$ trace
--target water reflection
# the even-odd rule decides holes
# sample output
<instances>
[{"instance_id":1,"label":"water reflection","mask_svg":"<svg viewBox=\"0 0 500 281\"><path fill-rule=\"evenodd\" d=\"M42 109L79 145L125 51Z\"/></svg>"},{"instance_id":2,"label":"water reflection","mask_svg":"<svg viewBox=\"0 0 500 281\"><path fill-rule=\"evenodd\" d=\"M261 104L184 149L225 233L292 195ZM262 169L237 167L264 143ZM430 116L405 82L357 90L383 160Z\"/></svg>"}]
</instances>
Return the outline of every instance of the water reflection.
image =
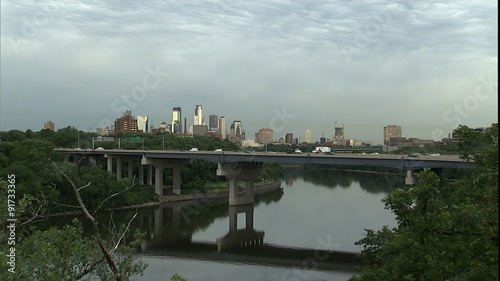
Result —
<instances>
[{"instance_id":1,"label":"water reflection","mask_svg":"<svg viewBox=\"0 0 500 281\"><path fill-rule=\"evenodd\" d=\"M336 170L331 168L320 167L311 165L310 166L304 165L305 166L287 167L284 171L285 182L287 187L292 187L295 180L302 179L306 182L312 183L315 185L331 188L335 188L339 187L344 188L348 188L354 184L352 183L358 183L363 190L369 193L376 194L386 194L391 192L398 187L404 186L404 174L390 173L361 172L355 171Z\"/></svg>"},{"instance_id":2,"label":"water reflection","mask_svg":"<svg viewBox=\"0 0 500 281\"><path fill-rule=\"evenodd\" d=\"M264 231L258 231L253 228L255 207L263 204L267 205L279 201L283 195L282 189L266 194L255 197L255 205L235 206L229 206L225 200L207 203L209 201L197 202L172 203L159 206L146 212L141 212L136 226L142 231L146 233L146 240L141 246L141 250L145 252L151 249L184 249L193 245L192 237L195 232L204 230L218 219L222 218L229 217L229 223L227 227L227 234L212 242L215 247L220 251L233 250L239 248L245 248L263 244ZM238 230L238 216L239 212L245 214L245 228Z\"/></svg>"}]
</instances>

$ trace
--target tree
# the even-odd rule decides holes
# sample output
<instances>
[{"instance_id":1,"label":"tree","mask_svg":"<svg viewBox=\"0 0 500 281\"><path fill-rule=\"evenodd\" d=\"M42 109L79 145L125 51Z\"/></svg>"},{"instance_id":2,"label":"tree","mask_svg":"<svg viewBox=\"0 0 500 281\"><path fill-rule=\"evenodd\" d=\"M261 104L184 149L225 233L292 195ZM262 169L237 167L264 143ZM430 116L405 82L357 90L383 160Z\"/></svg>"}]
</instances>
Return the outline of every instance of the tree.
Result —
<instances>
[{"instance_id":1,"label":"tree","mask_svg":"<svg viewBox=\"0 0 500 281\"><path fill-rule=\"evenodd\" d=\"M385 226L379 231L367 230L366 236L355 244L364 246L361 254L364 264L361 273L351 278L352 281L379 280L498 280L498 125L494 123L485 135L463 126L457 130L463 155L464 161L474 160L476 167L471 176L466 177L452 184L440 188L438 177L428 169L418 174L419 183L414 187L399 188L389 195L383 200L387 209L392 210L396 216L397 227L390 229Z\"/></svg>"}]
</instances>

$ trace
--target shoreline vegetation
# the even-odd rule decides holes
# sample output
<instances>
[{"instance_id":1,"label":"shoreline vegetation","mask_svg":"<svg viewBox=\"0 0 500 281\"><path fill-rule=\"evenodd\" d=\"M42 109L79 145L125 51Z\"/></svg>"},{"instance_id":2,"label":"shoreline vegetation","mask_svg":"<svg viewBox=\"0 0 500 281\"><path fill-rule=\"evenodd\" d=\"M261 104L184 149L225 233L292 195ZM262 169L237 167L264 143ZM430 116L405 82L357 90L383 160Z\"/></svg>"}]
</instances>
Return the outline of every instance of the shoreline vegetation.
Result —
<instances>
[{"instance_id":1,"label":"shoreline vegetation","mask_svg":"<svg viewBox=\"0 0 500 281\"><path fill-rule=\"evenodd\" d=\"M207 192L199 192L177 195L165 195L158 199L158 201L152 201L138 204L102 209L102 211L107 211L126 210L140 208L152 207L162 205L168 205L174 203L182 203L191 204L196 202L205 201L211 202L229 198L229 188L227 187L224 189L217 189L209 188ZM282 188L280 179L275 181L256 183L254 187L254 196L257 196L273 192ZM53 217L60 217L78 215L82 213L79 209L78 211L68 212L63 212L38 216L37 219L45 219ZM244 194L245 190L239 190L238 195ZM153 188L149 186L141 186L138 188ZM19 219L23 221L23 218Z\"/></svg>"}]
</instances>

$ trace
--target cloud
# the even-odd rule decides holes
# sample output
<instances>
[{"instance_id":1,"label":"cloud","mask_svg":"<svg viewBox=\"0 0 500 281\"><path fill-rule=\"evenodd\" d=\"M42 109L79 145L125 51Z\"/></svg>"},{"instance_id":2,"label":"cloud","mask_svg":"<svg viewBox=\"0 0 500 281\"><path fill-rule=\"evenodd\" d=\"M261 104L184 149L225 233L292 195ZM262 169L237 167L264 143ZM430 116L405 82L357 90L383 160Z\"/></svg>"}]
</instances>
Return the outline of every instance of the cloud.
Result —
<instances>
[{"instance_id":1,"label":"cloud","mask_svg":"<svg viewBox=\"0 0 500 281\"><path fill-rule=\"evenodd\" d=\"M347 137L381 142L383 125L399 124L410 137L430 138L434 128L441 127L451 131L452 125L442 116L448 109L470 97L480 83L478 77L497 70L497 3L493 1L416 2L412 1L325 1L303 2L281 1L109 1L26 2L2 1L2 19L1 130L18 129L40 129L46 120L54 120L57 127L71 125L94 129L103 118L114 119L122 114L113 109L112 103L131 93L147 74L146 68L158 66L170 75L133 108L133 114L150 115L155 124L172 121L172 107L180 106L191 124L195 104L202 104L207 114L225 115L229 121L241 119L248 136L269 125L275 110L285 107L296 116L283 130L300 135L309 128L319 138L320 132L333 133L333 122L345 123ZM497 94L496 90L461 121L472 126L486 126L497 120Z\"/></svg>"}]
</instances>

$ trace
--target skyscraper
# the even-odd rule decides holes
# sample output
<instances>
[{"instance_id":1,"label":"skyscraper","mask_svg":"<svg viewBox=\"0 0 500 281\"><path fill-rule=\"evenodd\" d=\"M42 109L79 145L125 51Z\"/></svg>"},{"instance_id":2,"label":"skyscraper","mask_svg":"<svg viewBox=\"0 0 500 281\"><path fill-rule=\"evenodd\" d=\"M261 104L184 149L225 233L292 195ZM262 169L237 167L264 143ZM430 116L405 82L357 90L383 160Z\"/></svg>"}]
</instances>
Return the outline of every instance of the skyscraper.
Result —
<instances>
[{"instance_id":1,"label":"skyscraper","mask_svg":"<svg viewBox=\"0 0 500 281\"><path fill-rule=\"evenodd\" d=\"M219 132L221 135L223 140L224 139L227 137L227 122L226 117L222 116L221 116L219 120Z\"/></svg>"},{"instance_id":2,"label":"skyscraper","mask_svg":"<svg viewBox=\"0 0 500 281\"><path fill-rule=\"evenodd\" d=\"M202 105L196 105L195 109L194 120L194 125L205 125L204 116Z\"/></svg>"},{"instance_id":3,"label":"skyscraper","mask_svg":"<svg viewBox=\"0 0 500 281\"><path fill-rule=\"evenodd\" d=\"M312 132L310 130L306 130L304 134L304 142L306 143L310 143L314 142L312 140Z\"/></svg>"},{"instance_id":4,"label":"skyscraper","mask_svg":"<svg viewBox=\"0 0 500 281\"><path fill-rule=\"evenodd\" d=\"M390 145L390 139L393 138L401 138L402 136L402 130L401 126L393 125L389 125L385 127L384 128L384 145Z\"/></svg>"},{"instance_id":5,"label":"skyscraper","mask_svg":"<svg viewBox=\"0 0 500 281\"><path fill-rule=\"evenodd\" d=\"M209 116L209 131L219 132L219 120L217 115L213 114L212 114L210 115Z\"/></svg>"},{"instance_id":6,"label":"skyscraper","mask_svg":"<svg viewBox=\"0 0 500 281\"><path fill-rule=\"evenodd\" d=\"M242 126L242 122L240 121L233 121L234 131L235 137L240 140L243 140L244 138L244 132Z\"/></svg>"},{"instance_id":7,"label":"skyscraper","mask_svg":"<svg viewBox=\"0 0 500 281\"><path fill-rule=\"evenodd\" d=\"M335 125L334 130L334 132L333 141L338 143L342 145L345 145L344 129L343 125L342 127L336 127Z\"/></svg>"},{"instance_id":8,"label":"skyscraper","mask_svg":"<svg viewBox=\"0 0 500 281\"><path fill-rule=\"evenodd\" d=\"M292 144L293 142L293 133L286 133L285 138L285 143L287 143Z\"/></svg>"},{"instance_id":9,"label":"skyscraper","mask_svg":"<svg viewBox=\"0 0 500 281\"><path fill-rule=\"evenodd\" d=\"M148 116L137 116L137 125L138 131L140 131L147 134L149 126L148 125Z\"/></svg>"},{"instance_id":10,"label":"skyscraper","mask_svg":"<svg viewBox=\"0 0 500 281\"><path fill-rule=\"evenodd\" d=\"M173 110L172 133L182 133L182 119L181 108L179 107L174 107Z\"/></svg>"}]
</instances>

